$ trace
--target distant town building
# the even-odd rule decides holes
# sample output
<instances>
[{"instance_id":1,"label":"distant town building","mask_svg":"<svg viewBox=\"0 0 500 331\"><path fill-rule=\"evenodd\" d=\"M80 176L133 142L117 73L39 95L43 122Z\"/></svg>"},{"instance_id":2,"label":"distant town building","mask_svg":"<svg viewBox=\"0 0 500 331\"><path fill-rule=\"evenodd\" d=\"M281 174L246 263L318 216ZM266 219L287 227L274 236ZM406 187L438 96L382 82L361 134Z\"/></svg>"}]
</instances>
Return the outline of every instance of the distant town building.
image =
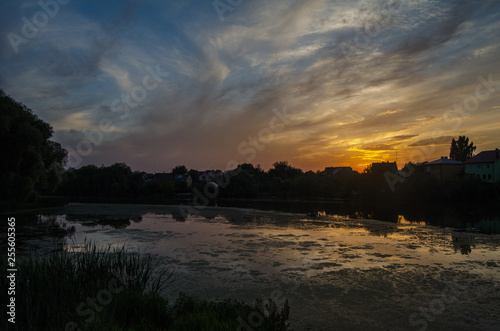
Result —
<instances>
[{"instance_id":1,"label":"distant town building","mask_svg":"<svg viewBox=\"0 0 500 331\"><path fill-rule=\"evenodd\" d=\"M173 179L173 175L171 173L167 173L163 172L165 173L156 173L152 175L152 180L155 181L160 181L171 180Z\"/></svg>"},{"instance_id":2,"label":"distant town building","mask_svg":"<svg viewBox=\"0 0 500 331\"><path fill-rule=\"evenodd\" d=\"M148 182L152 180L153 180L153 175L151 174L149 174L145 172L141 172L141 177L144 182Z\"/></svg>"},{"instance_id":3,"label":"distant town building","mask_svg":"<svg viewBox=\"0 0 500 331\"><path fill-rule=\"evenodd\" d=\"M492 183L500 181L500 152L498 148L496 150L486 151L481 152L477 155L473 157L465 162L465 174L472 176L475 176L487 182Z\"/></svg>"},{"instance_id":4,"label":"distant town building","mask_svg":"<svg viewBox=\"0 0 500 331\"><path fill-rule=\"evenodd\" d=\"M353 169L350 167L326 167L324 171L323 172L324 175L329 176L343 176L348 175L353 173Z\"/></svg>"},{"instance_id":5,"label":"distant town building","mask_svg":"<svg viewBox=\"0 0 500 331\"><path fill-rule=\"evenodd\" d=\"M174 176L173 175L174 180L179 180L184 182L188 182L186 181L191 177L187 174L178 174Z\"/></svg>"},{"instance_id":6,"label":"distant town building","mask_svg":"<svg viewBox=\"0 0 500 331\"><path fill-rule=\"evenodd\" d=\"M217 170L218 171L206 171L204 172L199 174L198 179L203 182L215 182L220 179L221 175L222 177L222 172Z\"/></svg>"},{"instance_id":7,"label":"distant town building","mask_svg":"<svg viewBox=\"0 0 500 331\"><path fill-rule=\"evenodd\" d=\"M463 163L455 160L449 159L446 157L441 157L440 159L430 162L423 164L424 168L424 173L429 176L433 176L442 181L452 181L462 177L463 175Z\"/></svg>"},{"instance_id":8,"label":"distant town building","mask_svg":"<svg viewBox=\"0 0 500 331\"><path fill-rule=\"evenodd\" d=\"M390 172L396 174L398 173L398 169L395 160L394 162L390 162L372 163L371 170L372 174L378 174L383 175L387 172Z\"/></svg>"}]
</instances>

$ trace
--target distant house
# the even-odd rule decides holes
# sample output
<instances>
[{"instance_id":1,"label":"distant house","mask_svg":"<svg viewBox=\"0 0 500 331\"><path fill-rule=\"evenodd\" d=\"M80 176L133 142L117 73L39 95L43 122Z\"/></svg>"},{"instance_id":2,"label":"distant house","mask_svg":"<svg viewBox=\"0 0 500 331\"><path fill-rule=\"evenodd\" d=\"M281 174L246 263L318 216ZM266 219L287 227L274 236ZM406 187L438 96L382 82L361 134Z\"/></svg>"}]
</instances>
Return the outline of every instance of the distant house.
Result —
<instances>
[{"instance_id":1,"label":"distant house","mask_svg":"<svg viewBox=\"0 0 500 331\"><path fill-rule=\"evenodd\" d=\"M323 172L324 175L329 176L343 176L348 175L353 173L353 169L350 167L326 167L324 171Z\"/></svg>"},{"instance_id":2,"label":"distant house","mask_svg":"<svg viewBox=\"0 0 500 331\"><path fill-rule=\"evenodd\" d=\"M171 180L173 179L173 175L170 173L154 173L152 179L154 181L160 181Z\"/></svg>"},{"instance_id":3,"label":"distant house","mask_svg":"<svg viewBox=\"0 0 500 331\"><path fill-rule=\"evenodd\" d=\"M475 176L487 182L492 183L500 181L500 152L498 148L496 150L486 151L481 152L477 155L473 157L465 162L465 174L471 176Z\"/></svg>"},{"instance_id":4,"label":"distant house","mask_svg":"<svg viewBox=\"0 0 500 331\"><path fill-rule=\"evenodd\" d=\"M428 176L433 176L442 181L452 181L462 177L463 175L463 163L455 160L449 159L446 157L441 157L440 159L430 162L423 164L424 168L424 173Z\"/></svg>"},{"instance_id":5,"label":"distant house","mask_svg":"<svg viewBox=\"0 0 500 331\"><path fill-rule=\"evenodd\" d=\"M191 177L187 174L178 174L174 176L173 175L174 180L179 180L185 182Z\"/></svg>"},{"instance_id":6,"label":"distant house","mask_svg":"<svg viewBox=\"0 0 500 331\"><path fill-rule=\"evenodd\" d=\"M396 162L383 162L379 163L372 163L371 168L371 172L374 174L383 175L387 172L390 172L396 174L398 173L398 170Z\"/></svg>"},{"instance_id":7,"label":"distant house","mask_svg":"<svg viewBox=\"0 0 500 331\"><path fill-rule=\"evenodd\" d=\"M140 174L143 181L146 182L151 182L149 181L153 180L153 175L151 174L149 174L145 172L141 172Z\"/></svg>"},{"instance_id":8,"label":"distant house","mask_svg":"<svg viewBox=\"0 0 500 331\"><path fill-rule=\"evenodd\" d=\"M199 174L199 175L198 179L203 182L214 182L218 180L221 177L222 173L221 171L206 171L204 172Z\"/></svg>"}]
</instances>

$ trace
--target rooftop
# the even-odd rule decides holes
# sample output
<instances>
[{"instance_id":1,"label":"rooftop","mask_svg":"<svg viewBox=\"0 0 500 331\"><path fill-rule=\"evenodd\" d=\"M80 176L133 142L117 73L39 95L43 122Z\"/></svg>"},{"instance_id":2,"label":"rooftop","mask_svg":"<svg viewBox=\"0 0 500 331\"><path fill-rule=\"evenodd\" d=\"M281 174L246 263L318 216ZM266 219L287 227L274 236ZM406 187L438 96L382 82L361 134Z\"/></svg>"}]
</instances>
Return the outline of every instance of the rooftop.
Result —
<instances>
[{"instance_id":1,"label":"rooftop","mask_svg":"<svg viewBox=\"0 0 500 331\"><path fill-rule=\"evenodd\" d=\"M447 158L449 157L441 157L440 159L427 163L426 165L444 164L451 164L458 165L462 164L462 162L450 159Z\"/></svg>"},{"instance_id":2,"label":"rooftop","mask_svg":"<svg viewBox=\"0 0 500 331\"><path fill-rule=\"evenodd\" d=\"M495 162L500 159L500 153L499 149L495 149L497 150L485 151L481 152L475 156L465 162L466 163L468 164L473 163L491 163Z\"/></svg>"}]
</instances>

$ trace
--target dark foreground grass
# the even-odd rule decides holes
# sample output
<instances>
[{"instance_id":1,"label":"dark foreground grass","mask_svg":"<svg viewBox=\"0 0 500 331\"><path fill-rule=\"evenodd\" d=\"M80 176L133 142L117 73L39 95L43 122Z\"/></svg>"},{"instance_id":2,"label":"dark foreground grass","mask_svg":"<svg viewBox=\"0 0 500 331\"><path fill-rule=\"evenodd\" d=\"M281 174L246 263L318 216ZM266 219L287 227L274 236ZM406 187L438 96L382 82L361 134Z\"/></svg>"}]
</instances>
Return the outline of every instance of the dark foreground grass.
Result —
<instances>
[{"instance_id":1,"label":"dark foreground grass","mask_svg":"<svg viewBox=\"0 0 500 331\"><path fill-rule=\"evenodd\" d=\"M7 289L9 285L7 277L1 277L0 288L4 289L0 295L3 310L0 317L0 329L6 330L236 330L242 327L241 321L248 321L248 316L257 316L257 324L251 328L257 330L287 330L287 322L289 310L287 302L281 310L271 301L264 305L260 300L253 307L235 300L209 301L180 294L175 303L169 304L161 294L173 280L173 275L160 266L157 256L134 253L127 253L124 247L117 249L98 249L95 244L86 244L81 252L59 252L42 255L35 255L18 259L16 265L17 270L15 292L16 307L15 324L8 322L9 317L4 310L8 303ZM2 255L0 265L3 270L7 270L7 259Z\"/></svg>"},{"instance_id":2,"label":"dark foreground grass","mask_svg":"<svg viewBox=\"0 0 500 331\"><path fill-rule=\"evenodd\" d=\"M30 202L21 202L17 200L0 200L0 213L6 213L10 214L18 212L24 212L32 210L37 210L49 208L60 207L65 206L68 202L68 198L61 196L45 196L39 197L34 201Z\"/></svg>"}]
</instances>

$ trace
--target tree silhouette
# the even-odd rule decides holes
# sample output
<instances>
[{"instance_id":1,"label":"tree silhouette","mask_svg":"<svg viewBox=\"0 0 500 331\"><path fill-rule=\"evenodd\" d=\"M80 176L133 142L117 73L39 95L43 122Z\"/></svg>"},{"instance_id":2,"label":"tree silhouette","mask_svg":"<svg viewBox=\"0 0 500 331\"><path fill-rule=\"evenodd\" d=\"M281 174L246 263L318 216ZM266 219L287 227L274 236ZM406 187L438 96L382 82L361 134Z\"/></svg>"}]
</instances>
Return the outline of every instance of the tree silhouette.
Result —
<instances>
[{"instance_id":1,"label":"tree silhouette","mask_svg":"<svg viewBox=\"0 0 500 331\"><path fill-rule=\"evenodd\" d=\"M273 163L273 168L271 168L268 172L268 174L273 177L278 177L283 179L286 178L291 178L298 175L302 174L303 172L302 170L294 167L289 164L288 161L281 161Z\"/></svg>"},{"instance_id":2,"label":"tree silhouette","mask_svg":"<svg viewBox=\"0 0 500 331\"><path fill-rule=\"evenodd\" d=\"M175 167L171 170L171 172L174 176L181 175L186 175L184 174L188 173L188 169L184 165L180 165Z\"/></svg>"},{"instance_id":3,"label":"tree silhouette","mask_svg":"<svg viewBox=\"0 0 500 331\"><path fill-rule=\"evenodd\" d=\"M469 138L465 136L459 136L458 140L452 139L449 158L457 161L464 162L471 158L472 158L473 154L476 148L471 140L469 145Z\"/></svg>"},{"instance_id":4,"label":"tree silhouette","mask_svg":"<svg viewBox=\"0 0 500 331\"><path fill-rule=\"evenodd\" d=\"M35 199L37 195L45 191L52 191L62 179L63 166L67 160L67 151L63 149L59 143L49 140L53 134L53 130L51 126L37 117L28 107L8 96L0 88L0 135L2 160L0 162L0 185L2 189L0 193L0 200L30 201Z\"/></svg>"}]
</instances>

